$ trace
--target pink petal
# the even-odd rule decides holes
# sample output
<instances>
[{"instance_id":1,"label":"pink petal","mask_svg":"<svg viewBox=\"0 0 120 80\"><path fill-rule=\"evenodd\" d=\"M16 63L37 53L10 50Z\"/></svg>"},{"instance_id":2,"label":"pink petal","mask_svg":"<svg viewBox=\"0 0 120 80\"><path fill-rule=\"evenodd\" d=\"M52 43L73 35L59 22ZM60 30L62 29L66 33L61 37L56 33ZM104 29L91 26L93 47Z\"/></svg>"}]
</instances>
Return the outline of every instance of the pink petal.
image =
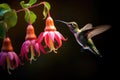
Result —
<instances>
[{"instance_id":1,"label":"pink petal","mask_svg":"<svg viewBox=\"0 0 120 80\"><path fill-rule=\"evenodd\" d=\"M62 43L61 39L58 34L55 34L55 39L58 43L57 49L58 47L59 49L62 45Z\"/></svg>"},{"instance_id":2,"label":"pink petal","mask_svg":"<svg viewBox=\"0 0 120 80\"><path fill-rule=\"evenodd\" d=\"M49 37L50 38L51 38L54 43L54 37L55 33L52 31L51 31L48 33Z\"/></svg>"},{"instance_id":3,"label":"pink petal","mask_svg":"<svg viewBox=\"0 0 120 80\"><path fill-rule=\"evenodd\" d=\"M42 43L38 43L36 42L32 45L34 45L34 47L38 54L39 57L40 55L40 49L43 53L47 53L46 52L41 44Z\"/></svg>"},{"instance_id":4,"label":"pink petal","mask_svg":"<svg viewBox=\"0 0 120 80\"><path fill-rule=\"evenodd\" d=\"M57 31L54 33L57 34L59 38L65 41L68 39L65 39L61 33Z\"/></svg>"},{"instance_id":5,"label":"pink petal","mask_svg":"<svg viewBox=\"0 0 120 80\"><path fill-rule=\"evenodd\" d=\"M24 56L26 60L29 60L28 55L28 53L25 53Z\"/></svg>"},{"instance_id":6,"label":"pink petal","mask_svg":"<svg viewBox=\"0 0 120 80\"><path fill-rule=\"evenodd\" d=\"M37 43L35 43L34 46L35 49L38 54L39 57L40 55L39 44Z\"/></svg>"},{"instance_id":7,"label":"pink petal","mask_svg":"<svg viewBox=\"0 0 120 80\"><path fill-rule=\"evenodd\" d=\"M39 43L39 47L41 51L45 54L47 53L44 49L42 45L40 44Z\"/></svg>"},{"instance_id":8,"label":"pink petal","mask_svg":"<svg viewBox=\"0 0 120 80\"><path fill-rule=\"evenodd\" d=\"M35 41L39 43L42 42L44 35L43 37L44 32L41 32L40 35L39 35L37 40Z\"/></svg>"},{"instance_id":9,"label":"pink petal","mask_svg":"<svg viewBox=\"0 0 120 80\"><path fill-rule=\"evenodd\" d=\"M44 53L46 53L42 45L40 45L42 44L34 41L32 41L32 43L34 46L34 48L38 54L39 57L40 55L40 50Z\"/></svg>"},{"instance_id":10,"label":"pink petal","mask_svg":"<svg viewBox=\"0 0 120 80\"><path fill-rule=\"evenodd\" d=\"M44 38L49 32L47 31L45 31L43 35Z\"/></svg>"},{"instance_id":11,"label":"pink petal","mask_svg":"<svg viewBox=\"0 0 120 80\"><path fill-rule=\"evenodd\" d=\"M24 53L28 53L29 51L29 49L31 42L28 40L24 42L22 48L24 52Z\"/></svg>"},{"instance_id":12,"label":"pink petal","mask_svg":"<svg viewBox=\"0 0 120 80\"><path fill-rule=\"evenodd\" d=\"M44 39L45 39L45 43L49 48L50 46L49 42L50 38L49 40L49 35L47 34Z\"/></svg>"}]
</instances>

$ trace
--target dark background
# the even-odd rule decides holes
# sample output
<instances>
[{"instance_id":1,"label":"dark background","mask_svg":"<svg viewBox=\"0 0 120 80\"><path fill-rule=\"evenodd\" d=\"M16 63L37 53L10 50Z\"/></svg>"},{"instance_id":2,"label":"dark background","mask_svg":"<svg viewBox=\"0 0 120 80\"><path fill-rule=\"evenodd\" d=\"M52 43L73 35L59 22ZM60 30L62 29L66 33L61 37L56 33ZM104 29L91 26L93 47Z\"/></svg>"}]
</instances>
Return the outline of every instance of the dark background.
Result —
<instances>
[{"instance_id":1,"label":"dark background","mask_svg":"<svg viewBox=\"0 0 120 80\"><path fill-rule=\"evenodd\" d=\"M79 80L94 80L113 79L115 80L117 77L116 73L118 72L117 65L114 63L117 61L118 51L117 54L113 48L117 47L113 44L115 40L114 31L116 27L114 22L115 22L115 11L116 7L112 5L116 5L113 0L58 0L45 0L48 1L51 5L51 15L54 20L61 19L59 20L70 21L76 21L81 29L84 25L88 23L92 23L94 27L95 26L99 25L108 24L112 26L112 28L111 29L99 35L94 37L93 40L96 46L100 52L103 56L104 57L100 58L96 56L92 53L88 51L81 52L81 46L79 46L75 39L73 35L69 30L66 25L63 24L55 21L55 25L58 31L63 34L64 37L68 38L68 41L64 42L63 43L62 47L58 49L58 54L56 54L52 52L49 54L45 55L41 53L41 55L38 59L37 61L33 61L32 65L28 62L24 62L26 63L22 66L20 66L12 72L14 74L10 75L0 67L0 80L53 80L59 80L57 79L64 80L68 79ZM24 19L24 12L19 12L18 15L18 21L15 27L11 28L9 31L9 35L11 39L14 49L14 50L19 56L20 49L25 37L27 24ZM43 11L43 6L40 6L35 8L29 9L35 12L37 16L37 21L33 24L34 26L37 37L44 29L45 23L45 20L43 20L42 9ZM13 9L17 10L21 9L21 7L19 3L21 0L0 0L0 3L8 3L11 7ZM38 0L37 4L38 3L44 1L42 0Z\"/></svg>"}]
</instances>

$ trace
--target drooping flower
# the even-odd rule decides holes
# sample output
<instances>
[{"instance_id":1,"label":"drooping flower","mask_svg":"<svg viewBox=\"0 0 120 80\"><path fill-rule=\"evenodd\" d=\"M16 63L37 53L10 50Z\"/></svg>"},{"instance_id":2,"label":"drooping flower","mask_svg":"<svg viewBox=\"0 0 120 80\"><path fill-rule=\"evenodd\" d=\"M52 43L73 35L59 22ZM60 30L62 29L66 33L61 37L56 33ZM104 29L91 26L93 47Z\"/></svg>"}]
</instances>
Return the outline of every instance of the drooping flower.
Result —
<instances>
[{"instance_id":1,"label":"drooping flower","mask_svg":"<svg viewBox=\"0 0 120 80\"><path fill-rule=\"evenodd\" d=\"M44 42L45 43L45 47L46 46L51 50L47 52L50 52L52 51L56 53L58 52L56 50L62 46L62 39L64 41L68 40L64 38L61 33L57 31L55 26L54 23L54 22L51 16L49 15L46 20L46 25L43 33L42 31L41 33L38 37L38 38L37 42L40 43Z\"/></svg>"},{"instance_id":2,"label":"drooping flower","mask_svg":"<svg viewBox=\"0 0 120 80\"><path fill-rule=\"evenodd\" d=\"M21 49L20 56L22 59L23 61L23 59L30 60L30 64L31 63L33 59L35 61L36 60L35 58L36 52L39 58L40 54L40 51L43 51L41 52L46 53L44 50L44 49L40 43L39 45L36 41L36 36L34 30L34 28L30 23L27 27L26 34L25 41L22 45ZM30 52L31 54L30 53L31 57L30 58L28 57L29 55Z\"/></svg>"},{"instance_id":3,"label":"drooping flower","mask_svg":"<svg viewBox=\"0 0 120 80\"><path fill-rule=\"evenodd\" d=\"M20 60L16 53L13 51L13 49L10 38L9 37L5 37L3 41L2 48L0 54L0 66L2 66L4 70L5 69L7 68L9 74L11 74L10 70L12 70L18 67L20 63Z\"/></svg>"}]
</instances>

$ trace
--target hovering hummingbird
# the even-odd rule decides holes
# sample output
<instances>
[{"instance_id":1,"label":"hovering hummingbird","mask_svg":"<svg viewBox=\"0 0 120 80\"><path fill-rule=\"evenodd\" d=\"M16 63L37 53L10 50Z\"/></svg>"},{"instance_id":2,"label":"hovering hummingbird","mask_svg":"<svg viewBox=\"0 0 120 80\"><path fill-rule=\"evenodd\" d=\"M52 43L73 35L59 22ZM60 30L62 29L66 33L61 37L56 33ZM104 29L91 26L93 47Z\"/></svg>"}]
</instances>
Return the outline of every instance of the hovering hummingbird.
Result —
<instances>
[{"instance_id":1,"label":"hovering hummingbird","mask_svg":"<svg viewBox=\"0 0 120 80\"><path fill-rule=\"evenodd\" d=\"M97 49L93 42L91 38L109 29L111 27L108 25L104 25L93 27L91 23L86 24L83 28L79 29L79 27L77 23L75 22L67 22L59 20L55 20L63 23L64 23L68 26L70 30L74 35L76 40L80 46L82 46L83 49L86 49L90 51L95 54L99 55L101 58L102 56Z\"/></svg>"}]
</instances>

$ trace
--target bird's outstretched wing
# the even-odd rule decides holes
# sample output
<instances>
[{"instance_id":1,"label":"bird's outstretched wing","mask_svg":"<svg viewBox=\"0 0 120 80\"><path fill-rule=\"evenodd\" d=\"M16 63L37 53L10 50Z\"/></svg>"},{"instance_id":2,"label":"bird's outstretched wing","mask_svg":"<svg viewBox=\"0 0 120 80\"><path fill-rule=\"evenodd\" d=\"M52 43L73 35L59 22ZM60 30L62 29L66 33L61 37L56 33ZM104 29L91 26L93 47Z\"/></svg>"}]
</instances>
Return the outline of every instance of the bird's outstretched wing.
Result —
<instances>
[{"instance_id":1,"label":"bird's outstretched wing","mask_svg":"<svg viewBox=\"0 0 120 80\"><path fill-rule=\"evenodd\" d=\"M91 23L86 24L83 28L79 29L82 31L84 31L89 30L93 28Z\"/></svg>"},{"instance_id":2,"label":"bird's outstretched wing","mask_svg":"<svg viewBox=\"0 0 120 80\"><path fill-rule=\"evenodd\" d=\"M95 27L94 26L93 30L92 30L88 33L87 38L91 38L101 33L102 33L107 30L112 26L109 25L103 25Z\"/></svg>"}]
</instances>

